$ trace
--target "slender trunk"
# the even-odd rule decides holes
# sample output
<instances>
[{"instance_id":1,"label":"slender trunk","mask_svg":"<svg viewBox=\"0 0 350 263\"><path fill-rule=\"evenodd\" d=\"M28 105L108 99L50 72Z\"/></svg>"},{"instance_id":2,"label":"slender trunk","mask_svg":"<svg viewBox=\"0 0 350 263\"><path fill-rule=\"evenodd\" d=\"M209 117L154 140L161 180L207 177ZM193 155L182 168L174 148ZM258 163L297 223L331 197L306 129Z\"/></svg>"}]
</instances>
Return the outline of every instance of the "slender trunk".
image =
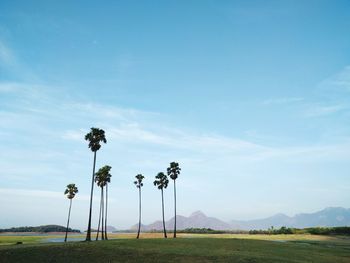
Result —
<instances>
[{"instance_id":1,"label":"slender trunk","mask_svg":"<svg viewBox=\"0 0 350 263\"><path fill-rule=\"evenodd\" d=\"M102 189L102 198L101 196L102 202L102 214L101 212L102 216L102 226L101 231L102 229L101 233L102 239L103 240L105 239L104 230L104 195L103 186Z\"/></svg>"},{"instance_id":2,"label":"slender trunk","mask_svg":"<svg viewBox=\"0 0 350 263\"><path fill-rule=\"evenodd\" d=\"M90 204L89 213L88 226L87 230L86 241L91 241L91 227L92 209L93 194L94 182L95 173L96 157L96 150L94 153L93 169L92 178L91 190L90 197Z\"/></svg>"},{"instance_id":3,"label":"slender trunk","mask_svg":"<svg viewBox=\"0 0 350 263\"><path fill-rule=\"evenodd\" d=\"M99 235L100 225L101 221L102 207L102 189L101 187L101 192L100 207L99 218L97 231L96 240L97 242Z\"/></svg>"},{"instance_id":4,"label":"slender trunk","mask_svg":"<svg viewBox=\"0 0 350 263\"><path fill-rule=\"evenodd\" d=\"M162 201L162 210L163 224L164 238L167 238L167 235L165 225L164 210L164 202L163 193L163 189L161 189Z\"/></svg>"},{"instance_id":5,"label":"slender trunk","mask_svg":"<svg viewBox=\"0 0 350 263\"><path fill-rule=\"evenodd\" d=\"M176 215L177 217L176 210L176 188L175 179L174 181L174 211L175 215L174 222L174 231L173 238L176 238Z\"/></svg>"},{"instance_id":6,"label":"slender trunk","mask_svg":"<svg viewBox=\"0 0 350 263\"><path fill-rule=\"evenodd\" d=\"M141 187L140 185L139 192L139 223L138 228L137 239L139 239L141 224Z\"/></svg>"},{"instance_id":7,"label":"slender trunk","mask_svg":"<svg viewBox=\"0 0 350 263\"><path fill-rule=\"evenodd\" d=\"M105 210L106 208L105 215L105 239L108 240L107 235L107 213L108 197L108 182L106 185L106 196L105 201L106 199L106 205Z\"/></svg>"},{"instance_id":8,"label":"slender trunk","mask_svg":"<svg viewBox=\"0 0 350 263\"><path fill-rule=\"evenodd\" d=\"M70 203L68 217L66 231L65 238L64 242L68 241L67 240L68 231L70 219L71 208L72 204L72 199L70 199Z\"/></svg>"}]
</instances>

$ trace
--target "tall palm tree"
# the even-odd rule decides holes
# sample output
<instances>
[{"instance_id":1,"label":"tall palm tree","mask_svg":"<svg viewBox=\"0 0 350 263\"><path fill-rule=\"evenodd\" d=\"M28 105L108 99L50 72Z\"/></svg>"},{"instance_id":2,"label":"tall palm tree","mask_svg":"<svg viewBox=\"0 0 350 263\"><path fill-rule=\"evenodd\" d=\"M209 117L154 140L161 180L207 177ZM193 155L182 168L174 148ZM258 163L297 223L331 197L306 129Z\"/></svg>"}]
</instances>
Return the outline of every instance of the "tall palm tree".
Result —
<instances>
[{"instance_id":1,"label":"tall palm tree","mask_svg":"<svg viewBox=\"0 0 350 263\"><path fill-rule=\"evenodd\" d=\"M145 177L141 174L139 174L134 177L137 179L134 183L135 184L139 191L139 221L138 228L137 239L139 239L141 224L141 187L143 187L143 180Z\"/></svg>"},{"instance_id":2,"label":"tall palm tree","mask_svg":"<svg viewBox=\"0 0 350 263\"><path fill-rule=\"evenodd\" d=\"M102 219L102 240L104 240L103 221L104 209L104 205L103 203L104 199L103 195L104 196L103 190L104 184L104 180L103 175L98 175L98 172L97 172L95 177L95 181L97 185L101 188L100 206L100 208L98 224L96 239L97 240L98 240L99 236L101 221L101 217Z\"/></svg>"},{"instance_id":3,"label":"tall palm tree","mask_svg":"<svg viewBox=\"0 0 350 263\"><path fill-rule=\"evenodd\" d=\"M100 205L99 215L98 226L97 230L96 241L98 240L99 236L100 228L102 213L102 208L103 196L102 187L101 190ZM95 177L95 182L97 178L98 177Z\"/></svg>"},{"instance_id":4,"label":"tall palm tree","mask_svg":"<svg viewBox=\"0 0 350 263\"><path fill-rule=\"evenodd\" d=\"M100 168L97 173L96 171L95 177L95 181L97 184L101 189L101 190L100 211L98 225L98 229L97 233L96 240L98 240L100 228L101 221L102 221L102 225L101 230L102 240L106 239L106 229L105 224L106 226L107 221L104 216L104 188L111 180L111 176L113 176L109 173L111 169L111 167L107 165ZM107 196L106 199L107 201Z\"/></svg>"},{"instance_id":5,"label":"tall palm tree","mask_svg":"<svg viewBox=\"0 0 350 263\"><path fill-rule=\"evenodd\" d=\"M108 240L107 233L107 214L108 196L108 185L111 181L111 179L112 175L110 174L111 166L104 166L103 168L105 175L106 193L105 200L106 198L105 211L105 230L104 228L105 234L105 239Z\"/></svg>"},{"instance_id":6,"label":"tall palm tree","mask_svg":"<svg viewBox=\"0 0 350 263\"><path fill-rule=\"evenodd\" d=\"M174 222L174 232L173 237L176 238L176 183L175 183L178 176L180 174L181 168L180 168L178 163L176 162L171 162L169 167L167 169L167 174L174 182L174 215L175 213Z\"/></svg>"},{"instance_id":7,"label":"tall palm tree","mask_svg":"<svg viewBox=\"0 0 350 263\"><path fill-rule=\"evenodd\" d=\"M96 159L96 155L97 151L101 148L101 142L106 143L107 143L107 141L105 137L105 131L101 129L97 128L91 128L90 132L85 135L85 140L89 141L89 146L90 150L94 153L93 170L92 175L92 181L91 185L90 202L89 215L87 232L86 241L91 241L91 227L92 207L93 193L94 181L95 171Z\"/></svg>"},{"instance_id":8,"label":"tall palm tree","mask_svg":"<svg viewBox=\"0 0 350 263\"><path fill-rule=\"evenodd\" d=\"M67 240L67 238L69 226L70 217L72 204L72 200L78 192L78 188L74 185L76 184L68 184L64 193L70 201L70 203L68 217L66 231L64 242L68 241Z\"/></svg>"},{"instance_id":9,"label":"tall palm tree","mask_svg":"<svg viewBox=\"0 0 350 263\"><path fill-rule=\"evenodd\" d=\"M158 187L161 191L162 203L162 209L163 227L164 237L167 238L166 228L165 227L164 210L164 204L163 189L166 189L168 185L169 181L166 175L162 172L159 172L155 177L154 185Z\"/></svg>"}]
</instances>

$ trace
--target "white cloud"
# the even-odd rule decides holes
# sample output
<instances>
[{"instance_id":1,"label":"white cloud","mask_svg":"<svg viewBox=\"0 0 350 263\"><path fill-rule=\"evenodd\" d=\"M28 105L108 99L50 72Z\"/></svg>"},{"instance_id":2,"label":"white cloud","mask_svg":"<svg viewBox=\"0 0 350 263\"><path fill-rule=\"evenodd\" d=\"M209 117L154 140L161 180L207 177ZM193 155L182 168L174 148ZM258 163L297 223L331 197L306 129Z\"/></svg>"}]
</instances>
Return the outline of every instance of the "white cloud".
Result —
<instances>
[{"instance_id":1,"label":"white cloud","mask_svg":"<svg viewBox=\"0 0 350 263\"><path fill-rule=\"evenodd\" d=\"M338 73L334 76L329 79L328 79L322 84L332 86L350 91L350 66L346 66L342 71Z\"/></svg>"},{"instance_id":2,"label":"white cloud","mask_svg":"<svg viewBox=\"0 0 350 263\"><path fill-rule=\"evenodd\" d=\"M65 139L70 140L81 141L84 137L86 133L86 130L80 129L76 131L74 130L70 130L66 131L62 134L62 138Z\"/></svg>"},{"instance_id":3,"label":"white cloud","mask_svg":"<svg viewBox=\"0 0 350 263\"><path fill-rule=\"evenodd\" d=\"M16 61L15 57L11 49L8 47L0 40L0 64L11 65L15 63Z\"/></svg>"},{"instance_id":4,"label":"white cloud","mask_svg":"<svg viewBox=\"0 0 350 263\"><path fill-rule=\"evenodd\" d=\"M16 83L0 83L0 92L6 93L10 93L19 91L21 89L21 85L20 85Z\"/></svg>"},{"instance_id":5,"label":"white cloud","mask_svg":"<svg viewBox=\"0 0 350 263\"><path fill-rule=\"evenodd\" d=\"M317 105L309 105L309 108L306 110L305 115L307 117L317 117L329 115L345 110L349 109L349 106L341 104L337 104L339 105L329 105L325 106Z\"/></svg>"},{"instance_id":6,"label":"white cloud","mask_svg":"<svg viewBox=\"0 0 350 263\"><path fill-rule=\"evenodd\" d=\"M276 98L268 99L263 101L263 105L276 105L287 104L300 102L304 101L304 98L300 97L284 97L282 98Z\"/></svg>"},{"instance_id":7,"label":"white cloud","mask_svg":"<svg viewBox=\"0 0 350 263\"><path fill-rule=\"evenodd\" d=\"M343 69L320 82L318 86L318 90L325 94L329 97L335 97L338 99L342 99L343 95L347 95L350 90L350 66L347 66L343 68Z\"/></svg>"},{"instance_id":8,"label":"white cloud","mask_svg":"<svg viewBox=\"0 0 350 263\"><path fill-rule=\"evenodd\" d=\"M61 98L53 98L44 92L44 87L29 87L35 91L21 94L36 108L25 108L21 105L17 106L24 111L18 113L6 112L1 113L4 125L14 127L16 123L20 124L19 128L32 116L28 125L34 125L37 121L40 128L40 133L45 133L46 138L50 133L53 138L58 136L64 140L82 142L85 134L89 129L89 125L98 125L106 130L108 140L125 144L149 146L158 146L171 151L182 151L184 156L196 154L205 160L211 156L228 156L248 160L261 160L291 156L315 154L323 151L323 146L328 149L328 145L320 146L272 147L241 139L222 136L215 134L202 134L194 132L186 132L177 127L166 127L157 120L163 116L157 113L94 103L58 102ZM317 105L307 111L306 116L311 117L320 116L334 113L341 110L346 109L346 105L322 106ZM55 118L60 119L61 122L72 122L70 128L65 131L63 127L47 127L44 120L50 121ZM30 89L25 85L13 84L0 84L0 87L23 90ZM302 98L292 98L288 99L281 99L278 101L300 101ZM49 109L45 108L49 105L53 106ZM32 96L34 92L38 96ZM39 104L45 100L43 105ZM37 99L40 103L36 103Z\"/></svg>"},{"instance_id":9,"label":"white cloud","mask_svg":"<svg viewBox=\"0 0 350 263\"><path fill-rule=\"evenodd\" d=\"M15 197L26 197L30 198L31 197L37 198L52 199L56 199L60 200L64 199L64 191L59 192L55 191L50 191L38 189L29 189L9 188L0 188L0 195L10 196ZM91 196L87 194L83 194L79 192L74 200L79 201L89 201ZM115 202L115 198L109 198L109 202ZM98 191L98 189L95 189L95 195Z\"/></svg>"}]
</instances>

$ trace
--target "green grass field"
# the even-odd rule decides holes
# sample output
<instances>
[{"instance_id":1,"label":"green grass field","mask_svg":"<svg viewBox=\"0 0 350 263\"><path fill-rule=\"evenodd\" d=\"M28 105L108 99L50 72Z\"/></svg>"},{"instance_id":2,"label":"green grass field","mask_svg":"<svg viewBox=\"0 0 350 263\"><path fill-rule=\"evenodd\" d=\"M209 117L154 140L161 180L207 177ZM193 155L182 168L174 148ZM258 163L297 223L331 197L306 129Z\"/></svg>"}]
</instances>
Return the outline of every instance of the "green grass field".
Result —
<instances>
[{"instance_id":1,"label":"green grass field","mask_svg":"<svg viewBox=\"0 0 350 263\"><path fill-rule=\"evenodd\" d=\"M298 262L337 263L350 262L350 239L343 237L330 237L307 235L280 235L276 236L252 235L211 235L183 234L177 239L161 239L159 234L145 234L141 240L131 239L134 235L128 234L111 236L116 239L107 241L91 242L47 243L36 243L41 241L33 237L27 237L23 245L6 245L0 246L0 262L88 262L243 262L257 263L262 262ZM8 237L0 236L0 241L3 245Z\"/></svg>"}]
</instances>

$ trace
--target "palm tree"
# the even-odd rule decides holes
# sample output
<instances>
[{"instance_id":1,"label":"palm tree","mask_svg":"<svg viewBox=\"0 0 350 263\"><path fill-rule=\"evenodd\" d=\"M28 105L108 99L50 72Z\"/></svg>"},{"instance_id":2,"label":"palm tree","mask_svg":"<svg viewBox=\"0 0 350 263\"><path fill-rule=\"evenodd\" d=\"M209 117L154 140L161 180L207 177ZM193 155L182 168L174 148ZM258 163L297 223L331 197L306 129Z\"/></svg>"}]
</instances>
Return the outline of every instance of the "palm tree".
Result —
<instances>
[{"instance_id":1,"label":"palm tree","mask_svg":"<svg viewBox=\"0 0 350 263\"><path fill-rule=\"evenodd\" d=\"M109 183L111 179L110 179L112 175L109 173L111 169L111 167L107 165L98 170L95 175L95 181L97 184L101 189L101 190L100 211L98 225L98 229L97 233L96 240L98 240L100 227L101 221L102 219L102 225L101 230L102 240L106 239L106 233L105 235L106 229L105 225L107 222L107 220L104 221L104 187L108 185L106 184Z\"/></svg>"},{"instance_id":2,"label":"palm tree","mask_svg":"<svg viewBox=\"0 0 350 263\"><path fill-rule=\"evenodd\" d=\"M100 208L98 224L96 239L97 241L99 237L99 236L101 220L101 216L102 218L102 240L104 240L103 223L104 222L103 219L104 212L103 203L104 199L103 195L104 179L102 174L99 174L98 176L98 171L95 176L95 181L97 185L101 188L101 189Z\"/></svg>"},{"instance_id":3,"label":"palm tree","mask_svg":"<svg viewBox=\"0 0 350 263\"><path fill-rule=\"evenodd\" d=\"M86 241L91 241L91 227L92 207L93 193L94 181L95 171L96 159L96 155L97 151L101 148L101 142L106 143L107 143L107 141L105 137L105 131L101 129L97 128L91 128L90 132L85 135L85 140L89 141L89 146L90 150L94 153L93 170L92 175L92 181L91 185L90 202L89 215L87 232Z\"/></svg>"},{"instance_id":4,"label":"palm tree","mask_svg":"<svg viewBox=\"0 0 350 263\"><path fill-rule=\"evenodd\" d=\"M139 223L138 228L137 239L139 239L141 224L141 188L143 185L142 180L143 182L144 176L141 174L139 174L134 177L137 179L134 183L139 190Z\"/></svg>"},{"instance_id":5,"label":"palm tree","mask_svg":"<svg viewBox=\"0 0 350 263\"><path fill-rule=\"evenodd\" d=\"M78 192L78 188L74 185L76 184L68 184L66 189L64 193L70 201L69 211L68 216L67 224L65 238L64 242L68 241L67 240L68 231L69 227L70 216L72 203L72 200Z\"/></svg>"},{"instance_id":6,"label":"palm tree","mask_svg":"<svg viewBox=\"0 0 350 263\"><path fill-rule=\"evenodd\" d=\"M166 175L162 172L159 172L155 178L154 185L158 187L161 191L162 203L162 211L163 225L164 237L167 238L166 228L165 227L164 210L164 204L163 189L166 189L168 185L169 181Z\"/></svg>"},{"instance_id":7,"label":"palm tree","mask_svg":"<svg viewBox=\"0 0 350 263\"><path fill-rule=\"evenodd\" d=\"M180 174L181 168L180 168L178 163L176 162L171 162L169 167L167 169L167 174L174 182L174 211L175 215L174 220L174 232L173 237L176 238L176 183L175 183L178 176Z\"/></svg>"},{"instance_id":8,"label":"palm tree","mask_svg":"<svg viewBox=\"0 0 350 263\"><path fill-rule=\"evenodd\" d=\"M105 213L105 230L104 228L105 234L105 239L108 240L107 235L107 214L108 196L108 185L111 181L111 177L113 176L109 173L112 167L108 166L104 166L102 169L104 170L105 176L106 191L106 195L105 200L106 198Z\"/></svg>"}]
</instances>

